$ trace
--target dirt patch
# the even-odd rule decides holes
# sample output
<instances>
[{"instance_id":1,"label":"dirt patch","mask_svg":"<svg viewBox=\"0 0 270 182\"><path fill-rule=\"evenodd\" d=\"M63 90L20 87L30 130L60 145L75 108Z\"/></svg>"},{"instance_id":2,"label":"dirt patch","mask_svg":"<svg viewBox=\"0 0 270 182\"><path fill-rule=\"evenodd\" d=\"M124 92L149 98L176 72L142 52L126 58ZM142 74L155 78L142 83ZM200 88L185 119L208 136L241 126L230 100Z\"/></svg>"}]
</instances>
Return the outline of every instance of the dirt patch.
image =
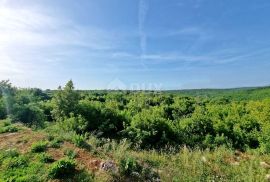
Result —
<instances>
[{"instance_id":1,"label":"dirt patch","mask_svg":"<svg viewBox=\"0 0 270 182\"><path fill-rule=\"evenodd\" d=\"M68 142L64 142L64 143L61 148L62 150L62 152L68 149L71 150L75 151L77 155L76 154L76 158L75 158L78 163L79 164L83 166L88 170L95 171L99 170L102 160L98 159L92 155L90 155L92 154L85 149L82 149L75 146L75 145ZM63 153L62 153L63 155L65 154ZM59 156L59 153L58 154Z\"/></svg>"},{"instance_id":2,"label":"dirt patch","mask_svg":"<svg viewBox=\"0 0 270 182\"><path fill-rule=\"evenodd\" d=\"M8 133L0 134L0 150L5 150L13 148L15 148L24 154L25 153L29 152L31 149L31 145L36 142L44 140L46 140L46 134L39 132L32 131L31 129L27 128L15 133ZM61 146L60 148L48 148L46 152L52 156L54 160L58 160L66 156L65 155L64 153L67 149L75 151L77 153L76 160L79 165L89 171L97 171L100 169L100 165L102 162L102 160L95 157L89 152L87 150L79 148L72 144L68 142L64 142Z\"/></svg>"},{"instance_id":3,"label":"dirt patch","mask_svg":"<svg viewBox=\"0 0 270 182\"><path fill-rule=\"evenodd\" d=\"M88 169L95 171L99 170L100 166L100 165L102 161L89 155L89 153L84 150L80 150L76 152L78 152L78 157L76 158L78 162L79 162L83 165Z\"/></svg>"},{"instance_id":4,"label":"dirt patch","mask_svg":"<svg viewBox=\"0 0 270 182\"><path fill-rule=\"evenodd\" d=\"M27 128L15 133L9 133L1 134L0 137L0 150L11 149L9 148L14 148L18 149L21 153L25 153L29 151L31 146L33 143L38 141L45 140L45 136L42 134L38 132L34 132L30 129Z\"/></svg>"}]
</instances>

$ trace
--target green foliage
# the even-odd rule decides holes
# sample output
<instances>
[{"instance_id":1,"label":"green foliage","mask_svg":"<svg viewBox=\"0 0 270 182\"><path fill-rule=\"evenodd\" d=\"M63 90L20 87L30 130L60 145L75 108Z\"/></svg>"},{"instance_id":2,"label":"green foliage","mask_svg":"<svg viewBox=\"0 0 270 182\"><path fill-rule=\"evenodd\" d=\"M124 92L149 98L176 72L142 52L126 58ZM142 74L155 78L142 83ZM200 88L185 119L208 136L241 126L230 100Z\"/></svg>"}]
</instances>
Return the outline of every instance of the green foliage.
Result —
<instances>
[{"instance_id":1,"label":"green foliage","mask_svg":"<svg viewBox=\"0 0 270 182\"><path fill-rule=\"evenodd\" d=\"M73 159L76 158L77 154L77 152L71 149L66 149L64 152L64 153L69 159Z\"/></svg>"},{"instance_id":2,"label":"green foliage","mask_svg":"<svg viewBox=\"0 0 270 182\"><path fill-rule=\"evenodd\" d=\"M14 132L17 132L18 130L19 129L15 126L11 125L9 126L5 126L7 127L0 128L0 133Z\"/></svg>"},{"instance_id":3,"label":"green foliage","mask_svg":"<svg viewBox=\"0 0 270 182\"><path fill-rule=\"evenodd\" d=\"M74 175L76 170L75 169L76 165L75 161L74 161L70 159L62 159L58 161L54 163L53 163L49 170L49 176L54 179L60 179L69 177Z\"/></svg>"},{"instance_id":4,"label":"green foliage","mask_svg":"<svg viewBox=\"0 0 270 182\"><path fill-rule=\"evenodd\" d=\"M12 109L12 105L14 104L14 98L16 91L16 90L9 81L10 80L3 80L1 81L0 82L0 119L4 119L10 114Z\"/></svg>"},{"instance_id":5,"label":"green foliage","mask_svg":"<svg viewBox=\"0 0 270 182\"><path fill-rule=\"evenodd\" d=\"M54 107L54 103L50 100L45 100L47 101L41 101L40 103L40 107L43 111L44 112L45 120L49 122L52 122L53 120L52 112Z\"/></svg>"},{"instance_id":6,"label":"green foliage","mask_svg":"<svg viewBox=\"0 0 270 182\"><path fill-rule=\"evenodd\" d=\"M29 154L23 154L25 155L20 154L15 150L11 150L7 151L1 151L0 154L0 166L1 170L0 171L1 181L31 181L37 182L40 181L47 181L46 178L46 168L43 163L40 163L34 160L33 159Z\"/></svg>"},{"instance_id":7,"label":"green foliage","mask_svg":"<svg viewBox=\"0 0 270 182\"><path fill-rule=\"evenodd\" d=\"M32 103L28 104L20 105L19 104L15 104L13 109L12 120L15 121L19 121L29 126L40 127L42 127L44 123L45 119L45 117L43 111L36 105Z\"/></svg>"},{"instance_id":8,"label":"green foliage","mask_svg":"<svg viewBox=\"0 0 270 182\"><path fill-rule=\"evenodd\" d=\"M36 153L45 152L47 148L48 143L43 141L41 141L39 142L33 143L31 147L31 152Z\"/></svg>"},{"instance_id":9,"label":"green foliage","mask_svg":"<svg viewBox=\"0 0 270 182\"><path fill-rule=\"evenodd\" d=\"M103 104L95 101L96 102L85 100L81 100L79 104L79 112L85 119L87 121L86 130L91 131L95 131L101 135L107 137L112 137L117 135L117 133L123 129L123 125L124 119L121 115L112 109L107 107Z\"/></svg>"},{"instance_id":10,"label":"green foliage","mask_svg":"<svg viewBox=\"0 0 270 182\"><path fill-rule=\"evenodd\" d=\"M130 157L127 157L122 159L121 158L119 166L120 170L120 172L121 174L126 176L130 176L134 173L138 173L141 172L142 168L143 167L139 165L139 164L135 159Z\"/></svg>"},{"instance_id":11,"label":"green foliage","mask_svg":"<svg viewBox=\"0 0 270 182\"><path fill-rule=\"evenodd\" d=\"M48 126L44 131L48 134L48 142L38 142L33 144L29 153L21 154L16 150L0 150L0 178L4 181L48 181L48 173L50 178L66 178L65 181L103 181L95 176L84 171L76 171L75 161L77 153L75 149L68 149L63 152L67 158L54 162L52 157L48 154L44 153L48 147L62 150L66 147L60 147L63 141L73 142L77 147L90 149L91 155L96 155L101 158L116 161L116 173L107 175L114 178L106 181L199 181L265 181L265 176L269 171L259 166L260 162L264 161L269 163L270 143L270 88L227 90L204 90L173 92L104 91L75 91L72 81L68 82L64 88L56 91L43 91L39 89L16 89L7 81L0 81L0 119L6 119L0 122L0 133L13 132L25 129L13 123L17 121L31 127ZM245 153L234 153L235 148Z\"/></svg>"},{"instance_id":12,"label":"green foliage","mask_svg":"<svg viewBox=\"0 0 270 182\"><path fill-rule=\"evenodd\" d=\"M81 135L75 134L72 136L72 141L75 145L76 146L82 148L87 148L91 147L87 144L87 141L86 143L87 137L85 135Z\"/></svg>"},{"instance_id":13,"label":"green foliage","mask_svg":"<svg viewBox=\"0 0 270 182\"><path fill-rule=\"evenodd\" d=\"M17 156L19 157L8 158L5 160L4 160L2 164L4 169L8 170L11 169L18 168L22 168L27 167L28 163L28 158L24 156Z\"/></svg>"},{"instance_id":14,"label":"green foliage","mask_svg":"<svg viewBox=\"0 0 270 182\"><path fill-rule=\"evenodd\" d=\"M40 161L40 162L45 163L50 163L54 162L54 160L51 155L45 153L41 153L41 155L40 153L38 157Z\"/></svg>"},{"instance_id":15,"label":"green foliage","mask_svg":"<svg viewBox=\"0 0 270 182\"><path fill-rule=\"evenodd\" d=\"M65 119L65 120L61 122L61 124L64 130L69 131L74 131L78 134L82 134L86 132L87 132L87 124L88 124L85 118L80 115L76 116L75 117L72 113L70 117Z\"/></svg>"},{"instance_id":16,"label":"green foliage","mask_svg":"<svg viewBox=\"0 0 270 182\"><path fill-rule=\"evenodd\" d=\"M97 181L95 178L95 173L84 171L80 171L79 173L75 174L72 180L71 181L86 182L93 182Z\"/></svg>"},{"instance_id":17,"label":"green foliage","mask_svg":"<svg viewBox=\"0 0 270 182\"><path fill-rule=\"evenodd\" d=\"M18 121L23 123L27 125L27 126L36 127L43 127L45 119L45 115L43 110L40 105L40 101L46 96L41 96L42 91L38 89L20 89L22 90L17 90L12 98L13 102L12 107L11 105L9 109L10 111L10 116L13 121Z\"/></svg>"},{"instance_id":18,"label":"green foliage","mask_svg":"<svg viewBox=\"0 0 270 182\"><path fill-rule=\"evenodd\" d=\"M74 90L74 86L72 81L70 80L65 86L62 90L60 86L58 90L55 94L52 101L54 104L54 106L52 112L53 118L58 121L60 121L64 119L70 115L72 113L76 113L78 102L79 96L77 92L75 91Z\"/></svg>"},{"instance_id":19,"label":"green foliage","mask_svg":"<svg viewBox=\"0 0 270 182\"><path fill-rule=\"evenodd\" d=\"M120 175L124 176L128 179L132 181L150 181L148 182L156 181L160 181L160 179L159 175L150 168L151 167L141 165L135 158L128 156L124 157L120 160L119 168L120 172Z\"/></svg>"},{"instance_id":20,"label":"green foliage","mask_svg":"<svg viewBox=\"0 0 270 182\"><path fill-rule=\"evenodd\" d=\"M260 144L260 151L264 153L270 153L270 125L268 122L265 127L263 129L261 134L259 138Z\"/></svg>"},{"instance_id":21,"label":"green foliage","mask_svg":"<svg viewBox=\"0 0 270 182\"><path fill-rule=\"evenodd\" d=\"M4 99L0 97L0 120L3 119L5 119L7 116L7 111L4 101Z\"/></svg>"},{"instance_id":22,"label":"green foliage","mask_svg":"<svg viewBox=\"0 0 270 182\"><path fill-rule=\"evenodd\" d=\"M134 116L134 117L131 122L130 127L127 127L127 131L129 136L134 140L134 142L138 143L143 147L154 146L159 147L168 144L176 142L177 140L176 132L174 131L174 127L171 121L168 120L161 115L161 110L157 108L155 108L151 110L144 110L140 113Z\"/></svg>"},{"instance_id":23,"label":"green foliage","mask_svg":"<svg viewBox=\"0 0 270 182\"><path fill-rule=\"evenodd\" d=\"M59 139L60 138L56 138L52 140L49 142L49 147L54 148L60 148L62 143L63 143L63 140Z\"/></svg>"},{"instance_id":24,"label":"green foliage","mask_svg":"<svg viewBox=\"0 0 270 182\"><path fill-rule=\"evenodd\" d=\"M205 137L210 135L214 135L214 133L213 124L211 120L203 115L199 115L195 116L191 117L193 118L189 118L182 120L179 121L179 128L178 132L181 132L183 136L183 139L184 143L188 144L188 146L195 147L203 147L202 144L202 143L205 139Z\"/></svg>"},{"instance_id":25,"label":"green foliage","mask_svg":"<svg viewBox=\"0 0 270 182\"><path fill-rule=\"evenodd\" d=\"M174 103L170 106L171 108L171 113L172 117L174 120L178 120L184 118L190 117L193 113L195 110L195 103L194 99L188 97L178 98L177 97L174 99Z\"/></svg>"},{"instance_id":26,"label":"green foliage","mask_svg":"<svg viewBox=\"0 0 270 182\"><path fill-rule=\"evenodd\" d=\"M7 120L3 120L1 121L0 119L0 134L3 133L12 132L16 132L20 129L18 127L12 124L11 124L10 120L6 119Z\"/></svg>"},{"instance_id":27,"label":"green foliage","mask_svg":"<svg viewBox=\"0 0 270 182\"><path fill-rule=\"evenodd\" d=\"M270 152L268 144L270 114L270 100L266 98L269 94L269 88L225 90L198 90L173 92L163 92L113 91L109 92L103 91L76 91L72 81L68 82L63 89L60 88L56 91L43 91L39 89L16 89L7 81L0 81L1 92L0 97L0 118L10 117L13 121L18 121L30 126L39 127L45 125L45 120L50 121L56 121L63 128L63 138L68 138L78 146L83 147L86 142L85 134L92 132L99 137L103 138L118 139L126 138L133 143L133 146L138 146L142 148L153 148L160 149L170 146L179 147L183 145L194 148L208 148L213 149L218 146L224 146L238 150L258 149L262 152ZM16 127L11 126L0 127L0 132L11 132L16 131ZM55 141L51 142L51 147L59 147L59 143Z\"/></svg>"},{"instance_id":28,"label":"green foliage","mask_svg":"<svg viewBox=\"0 0 270 182\"><path fill-rule=\"evenodd\" d=\"M15 149L8 149L10 150L0 151L0 163L1 165L3 161L7 158L14 158L19 156L19 152Z\"/></svg>"}]
</instances>

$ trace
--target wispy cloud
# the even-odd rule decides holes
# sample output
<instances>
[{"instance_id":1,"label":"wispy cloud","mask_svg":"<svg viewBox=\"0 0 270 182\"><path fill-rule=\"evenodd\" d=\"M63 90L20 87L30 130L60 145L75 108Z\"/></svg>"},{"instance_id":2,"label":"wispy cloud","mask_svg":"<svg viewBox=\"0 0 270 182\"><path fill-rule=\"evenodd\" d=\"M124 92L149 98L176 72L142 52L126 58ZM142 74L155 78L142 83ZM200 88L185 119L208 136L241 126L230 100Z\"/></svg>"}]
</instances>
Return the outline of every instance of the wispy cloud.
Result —
<instances>
[{"instance_id":1,"label":"wispy cloud","mask_svg":"<svg viewBox=\"0 0 270 182\"><path fill-rule=\"evenodd\" d=\"M76 55L72 55L76 49L80 49L85 50L85 52L105 51L112 50L118 47L121 41L117 36L113 35L112 31L107 31L94 27L78 25L78 24L62 16L59 16L43 9L43 8L36 6L22 7L20 8L11 6L8 2L0 1L0 79L14 78L16 79L34 77L47 69L47 74L55 69L56 63L57 61L72 58L76 57ZM40 69L41 64L43 69ZM15 75L21 75L16 77Z\"/></svg>"},{"instance_id":2,"label":"wispy cloud","mask_svg":"<svg viewBox=\"0 0 270 182\"><path fill-rule=\"evenodd\" d=\"M147 0L140 0L139 3L138 19L139 23L138 27L139 27L140 44L141 53L143 56L146 52L147 46L147 34L145 32L145 22L147 15L149 6Z\"/></svg>"},{"instance_id":3,"label":"wispy cloud","mask_svg":"<svg viewBox=\"0 0 270 182\"><path fill-rule=\"evenodd\" d=\"M210 52L207 52L199 54L194 54L182 53L172 52L162 53L146 54L142 55L138 54L134 54L127 52L117 52L109 53L112 58L123 60L138 60L142 59L148 62L144 63L153 65L158 64L178 63L180 65L187 63L196 64L205 65L206 67L211 66L219 65L223 65L235 63L242 63L248 61L255 60L264 55L268 55L270 48L266 48L253 50L248 51L247 49L243 48L233 48L229 48L221 50L214 50ZM172 71L176 68L171 68Z\"/></svg>"},{"instance_id":4,"label":"wispy cloud","mask_svg":"<svg viewBox=\"0 0 270 182\"><path fill-rule=\"evenodd\" d=\"M19 44L27 45L44 46L59 45L63 45L84 46L90 48L99 50L102 49L109 49L113 46L112 39L114 37L108 35L108 32L92 27L85 27L79 26L67 19L44 13L40 10L35 8L21 9L4 7L0 7L0 40L1 44L10 45Z\"/></svg>"},{"instance_id":5,"label":"wispy cloud","mask_svg":"<svg viewBox=\"0 0 270 182\"><path fill-rule=\"evenodd\" d=\"M111 56L112 58L129 60L138 60L142 59L146 61L148 61L144 63L149 64L156 64L174 62L182 63L197 62L205 62L203 63L210 62L214 63L212 62L217 59L213 56L212 57L207 55L192 55L177 53L172 52L166 53L146 54L142 55L138 54L134 54L126 52L115 52L111 54Z\"/></svg>"}]
</instances>

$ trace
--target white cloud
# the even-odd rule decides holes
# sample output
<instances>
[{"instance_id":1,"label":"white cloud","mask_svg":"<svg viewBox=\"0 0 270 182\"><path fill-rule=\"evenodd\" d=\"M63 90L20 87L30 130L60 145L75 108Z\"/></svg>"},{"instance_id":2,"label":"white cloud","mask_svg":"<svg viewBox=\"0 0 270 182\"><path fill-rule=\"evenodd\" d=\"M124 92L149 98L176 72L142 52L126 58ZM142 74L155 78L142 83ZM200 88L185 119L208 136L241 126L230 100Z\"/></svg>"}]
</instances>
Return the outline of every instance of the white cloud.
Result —
<instances>
[{"instance_id":1,"label":"white cloud","mask_svg":"<svg viewBox=\"0 0 270 182\"><path fill-rule=\"evenodd\" d=\"M47 14L41 10L33 8L24 9L12 8L2 6L0 9L0 39L1 45L20 45L43 46L70 45L79 46L84 46L93 49L110 49L112 45L112 37L108 36L108 32L105 32L96 28L88 27L84 27L78 26L71 21L65 18L61 18L56 15L51 15Z\"/></svg>"},{"instance_id":2,"label":"white cloud","mask_svg":"<svg viewBox=\"0 0 270 182\"><path fill-rule=\"evenodd\" d=\"M166 61L189 62L193 62L208 61L212 60L215 58L205 55L193 55L183 54L171 52L167 53L151 54L138 55L126 52L116 52L112 53L112 55L113 58L127 59L133 59L137 60L141 59L155 61L151 63L154 63L158 61Z\"/></svg>"},{"instance_id":3,"label":"white cloud","mask_svg":"<svg viewBox=\"0 0 270 182\"><path fill-rule=\"evenodd\" d=\"M145 54L147 47L147 36L144 29L146 17L147 17L148 7L149 9L148 5L147 0L140 0L139 3L139 9L138 14L139 26L138 24L139 29L140 43L141 53L142 55Z\"/></svg>"},{"instance_id":4,"label":"white cloud","mask_svg":"<svg viewBox=\"0 0 270 182\"><path fill-rule=\"evenodd\" d=\"M10 78L15 82L23 79L36 78L43 74L44 77L49 74L55 71L56 62L60 61L67 60L69 56L73 58L74 51L69 51L73 48L83 48L89 52L102 51L111 50L118 46L119 41L118 37L109 32L93 27L79 25L67 18L51 12L47 11L43 8L35 6L14 7L4 1L0 1L0 80Z\"/></svg>"}]
</instances>

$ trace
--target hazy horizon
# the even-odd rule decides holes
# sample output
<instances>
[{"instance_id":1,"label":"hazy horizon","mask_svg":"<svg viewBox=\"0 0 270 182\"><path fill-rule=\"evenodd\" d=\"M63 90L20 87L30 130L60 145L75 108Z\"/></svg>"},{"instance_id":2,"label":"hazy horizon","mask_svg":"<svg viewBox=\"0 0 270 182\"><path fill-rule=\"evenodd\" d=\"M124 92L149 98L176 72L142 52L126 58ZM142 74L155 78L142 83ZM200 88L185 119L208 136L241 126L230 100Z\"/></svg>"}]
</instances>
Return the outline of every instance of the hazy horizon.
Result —
<instances>
[{"instance_id":1,"label":"hazy horizon","mask_svg":"<svg viewBox=\"0 0 270 182\"><path fill-rule=\"evenodd\" d=\"M270 46L270 22L268 18L270 14L270 1L262 0L249 2L242 0L237 1L231 0L173 0L169 1L161 0L100 0L82 1L62 0L57 1L49 0L20 0L16 1L0 0L0 80L9 79L15 86L48 89L56 89L59 85L63 86L69 79L73 80L77 89L87 90L122 89L126 90L139 89L154 90L213 89L266 86L270 85Z\"/></svg>"}]
</instances>

